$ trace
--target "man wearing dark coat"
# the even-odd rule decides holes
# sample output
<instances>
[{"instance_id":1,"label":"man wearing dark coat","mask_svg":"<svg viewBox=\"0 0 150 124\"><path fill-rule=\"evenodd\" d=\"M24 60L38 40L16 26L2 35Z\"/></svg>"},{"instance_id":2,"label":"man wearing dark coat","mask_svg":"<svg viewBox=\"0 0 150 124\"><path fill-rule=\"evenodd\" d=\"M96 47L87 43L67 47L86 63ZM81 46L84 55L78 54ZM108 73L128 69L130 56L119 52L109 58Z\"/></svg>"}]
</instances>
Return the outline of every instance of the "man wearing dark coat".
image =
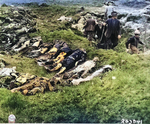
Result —
<instances>
[{"instance_id":1,"label":"man wearing dark coat","mask_svg":"<svg viewBox=\"0 0 150 124\"><path fill-rule=\"evenodd\" d=\"M84 33L86 37L88 37L89 42L90 40L90 44L91 46L91 42L94 35L95 30L96 22L94 19L93 20L91 16L89 17L87 18L89 18L86 23L84 27L82 28L86 30L85 31Z\"/></svg>"},{"instance_id":2,"label":"man wearing dark coat","mask_svg":"<svg viewBox=\"0 0 150 124\"><path fill-rule=\"evenodd\" d=\"M107 27L105 34L106 38L105 49L112 49L118 45L118 39L122 38L121 37L121 26L120 28L121 23L120 22L117 18L117 12L115 11L114 10L111 14L112 18L108 19L104 25L108 26Z\"/></svg>"},{"instance_id":3,"label":"man wearing dark coat","mask_svg":"<svg viewBox=\"0 0 150 124\"><path fill-rule=\"evenodd\" d=\"M128 40L126 43L127 52L128 52L130 48L132 53L133 54L139 54L138 45L139 43L143 45L145 44L139 40L141 39L139 38L140 36L140 31L139 30L135 30L135 33L134 31L135 36L134 36L129 39Z\"/></svg>"}]
</instances>

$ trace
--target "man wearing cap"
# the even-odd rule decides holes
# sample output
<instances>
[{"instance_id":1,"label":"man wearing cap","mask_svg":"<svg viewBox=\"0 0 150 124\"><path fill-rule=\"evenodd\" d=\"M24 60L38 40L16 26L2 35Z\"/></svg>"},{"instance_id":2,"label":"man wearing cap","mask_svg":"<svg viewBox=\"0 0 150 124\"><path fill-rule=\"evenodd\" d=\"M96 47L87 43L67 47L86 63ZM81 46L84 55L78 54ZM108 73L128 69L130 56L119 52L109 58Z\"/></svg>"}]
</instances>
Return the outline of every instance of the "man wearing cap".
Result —
<instances>
[{"instance_id":1,"label":"man wearing cap","mask_svg":"<svg viewBox=\"0 0 150 124\"><path fill-rule=\"evenodd\" d=\"M137 47L138 47L138 43L142 44L143 46L144 44L144 43L140 41L140 31L139 30L135 30L134 34L136 35L134 36L127 40L129 41L126 42L126 46L127 50L126 50L128 53L130 47L132 54L139 54L139 51Z\"/></svg>"},{"instance_id":2,"label":"man wearing cap","mask_svg":"<svg viewBox=\"0 0 150 124\"><path fill-rule=\"evenodd\" d=\"M102 25L105 25L107 28L105 33L106 39L106 40L104 48L107 49L112 49L118 45L118 39L122 38L121 37L121 30L120 26L121 24L119 20L117 18L117 12L115 11L114 10L111 14L112 18L111 18L106 21L107 22Z\"/></svg>"},{"instance_id":3,"label":"man wearing cap","mask_svg":"<svg viewBox=\"0 0 150 124\"><path fill-rule=\"evenodd\" d=\"M97 22L93 19L91 18L93 17L89 16L87 21L84 27L82 28L86 30L85 31L84 33L87 38L88 36L88 40L90 41L90 47L92 45L91 42L92 44L92 39L94 35L96 23Z\"/></svg>"}]
</instances>

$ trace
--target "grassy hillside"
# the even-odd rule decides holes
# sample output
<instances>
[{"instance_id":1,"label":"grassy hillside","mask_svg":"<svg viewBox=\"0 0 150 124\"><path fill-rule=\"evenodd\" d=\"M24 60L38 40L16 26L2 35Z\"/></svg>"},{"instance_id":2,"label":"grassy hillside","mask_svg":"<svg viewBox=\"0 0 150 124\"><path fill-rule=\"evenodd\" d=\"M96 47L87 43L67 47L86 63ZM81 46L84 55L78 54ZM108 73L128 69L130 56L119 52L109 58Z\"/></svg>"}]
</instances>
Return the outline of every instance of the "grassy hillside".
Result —
<instances>
[{"instance_id":1,"label":"grassy hillside","mask_svg":"<svg viewBox=\"0 0 150 124\"><path fill-rule=\"evenodd\" d=\"M30 34L31 37L36 36L41 36L44 42L51 42L56 39L60 39L66 41L72 49L84 47L87 52L87 59L91 59L95 56L99 56L100 61L97 65L97 70L101 65L109 64L113 66L113 71L109 72L97 77L90 81L82 83L78 86L58 86L59 91L53 92L47 91L44 93L38 93L32 96L25 96L20 93L15 93L13 94L8 90L4 88L0 88L0 123L6 123L8 116L12 113L17 117L16 121L18 123L69 123L121 123L121 119L136 120L142 120L143 123L150 123L150 109L149 105L150 101L150 92L149 84L150 80L149 76L150 70L149 56L137 55L131 55L125 52L125 43L127 39L128 34L124 34L120 41L119 45L113 50L107 50L97 49L94 47L90 47L87 39L83 37L81 32L74 30L70 28L70 23L67 22L61 23L57 20L61 15L72 16L75 18L76 8L58 6L54 4L54 6L35 8L33 10L37 16L37 27L38 31L36 33ZM46 72L44 68L37 65L34 60L24 57L23 58L19 57L19 54L12 56L7 55L1 56L8 63L7 67L11 67L16 66L18 72L28 73L33 74L39 76L44 76L50 78L57 72L50 73ZM115 79L111 78L115 76Z\"/></svg>"}]
</instances>

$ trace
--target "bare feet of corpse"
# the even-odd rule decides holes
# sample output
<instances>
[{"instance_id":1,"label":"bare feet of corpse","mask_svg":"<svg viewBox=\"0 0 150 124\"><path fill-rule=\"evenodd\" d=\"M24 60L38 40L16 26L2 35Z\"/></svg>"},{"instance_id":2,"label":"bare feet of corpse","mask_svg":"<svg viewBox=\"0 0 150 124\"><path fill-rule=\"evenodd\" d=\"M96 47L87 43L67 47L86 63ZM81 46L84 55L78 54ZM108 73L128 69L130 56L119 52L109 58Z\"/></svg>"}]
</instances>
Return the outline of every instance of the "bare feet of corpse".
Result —
<instances>
[{"instance_id":1,"label":"bare feet of corpse","mask_svg":"<svg viewBox=\"0 0 150 124\"><path fill-rule=\"evenodd\" d=\"M80 83L78 80L74 79L72 81L73 86L74 85L79 85Z\"/></svg>"}]
</instances>

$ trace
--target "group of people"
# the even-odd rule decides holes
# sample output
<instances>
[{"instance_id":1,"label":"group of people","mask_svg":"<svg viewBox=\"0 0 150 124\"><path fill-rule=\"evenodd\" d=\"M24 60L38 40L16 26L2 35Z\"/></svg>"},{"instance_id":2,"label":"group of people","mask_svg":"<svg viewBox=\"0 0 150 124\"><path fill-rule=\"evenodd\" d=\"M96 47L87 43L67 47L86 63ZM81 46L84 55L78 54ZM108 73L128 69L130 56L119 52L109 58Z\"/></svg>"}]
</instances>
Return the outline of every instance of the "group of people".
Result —
<instances>
[{"instance_id":1,"label":"group of people","mask_svg":"<svg viewBox=\"0 0 150 124\"><path fill-rule=\"evenodd\" d=\"M89 17L89 18L86 22L85 26L83 27L85 30L84 34L88 39L90 43L90 47L92 45L92 41L94 40L95 35L97 35L99 40L98 41L97 47L99 48L106 49L113 49L118 45L118 41L121 37L121 24L119 20L117 19L118 13L116 11L112 11L111 14L107 20L101 24L101 29L100 27L96 20L92 19L92 17ZM138 46L139 43L143 45L144 45L144 43L140 41L140 32L138 28L134 33L136 35L128 39L127 43L126 41L126 47L128 52L130 48L131 50L131 52L134 53L138 54L139 53Z\"/></svg>"},{"instance_id":2,"label":"group of people","mask_svg":"<svg viewBox=\"0 0 150 124\"><path fill-rule=\"evenodd\" d=\"M100 43L104 43L103 48L106 49L112 49L117 46L118 42L118 39L122 38L121 37L121 24L119 20L117 18L117 12L115 11L114 10L111 14L111 18L107 19L107 21L106 22L102 24L101 29L98 30L99 27L95 20L90 17L89 18L86 23L84 27L83 27L85 30L84 35L85 33L85 37L88 37L89 42L90 40L90 45L91 45L93 38L95 34L100 38Z\"/></svg>"}]
</instances>

